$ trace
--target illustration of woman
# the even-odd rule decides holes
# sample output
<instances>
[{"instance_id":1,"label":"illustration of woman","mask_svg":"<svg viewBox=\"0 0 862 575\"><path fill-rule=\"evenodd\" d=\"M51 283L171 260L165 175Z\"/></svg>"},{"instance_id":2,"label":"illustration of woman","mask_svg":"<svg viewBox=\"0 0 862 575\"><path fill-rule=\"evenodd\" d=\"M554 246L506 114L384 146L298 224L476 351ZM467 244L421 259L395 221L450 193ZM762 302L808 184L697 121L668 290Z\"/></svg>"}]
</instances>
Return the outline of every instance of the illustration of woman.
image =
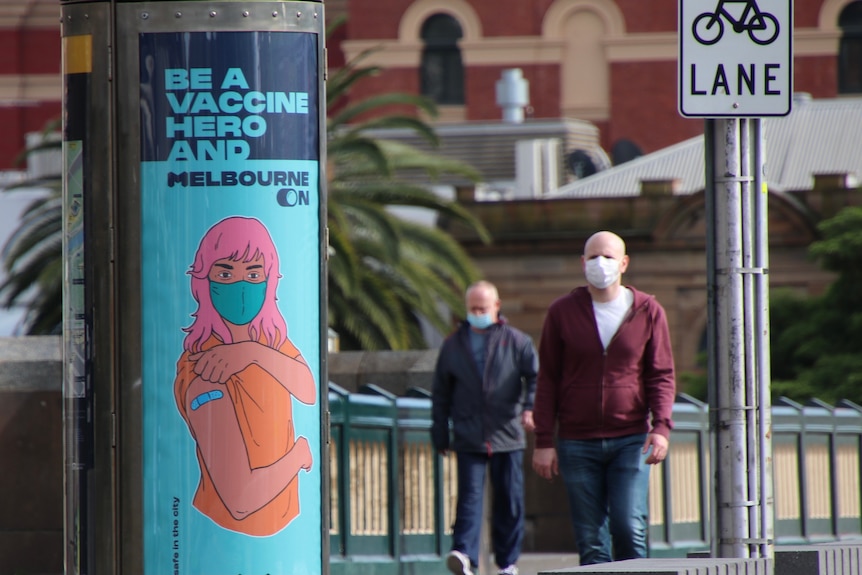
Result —
<instances>
[{"instance_id":1,"label":"illustration of woman","mask_svg":"<svg viewBox=\"0 0 862 575\"><path fill-rule=\"evenodd\" d=\"M287 326L276 305L279 262L276 249L264 224L253 218L229 217L212 226L202 238L190 270L192 294L198 305L192 325L187 328L174 387L176 403L194 439L201 476L194 500L194 507L225 529L256 536L269 536L281 530L299 514L298 473L312 467L312 455L306 437L295 438L292 414L292 397L309 406L317 400L313 375L300 353L287 337Z\"/></svg>"}]
</instances>

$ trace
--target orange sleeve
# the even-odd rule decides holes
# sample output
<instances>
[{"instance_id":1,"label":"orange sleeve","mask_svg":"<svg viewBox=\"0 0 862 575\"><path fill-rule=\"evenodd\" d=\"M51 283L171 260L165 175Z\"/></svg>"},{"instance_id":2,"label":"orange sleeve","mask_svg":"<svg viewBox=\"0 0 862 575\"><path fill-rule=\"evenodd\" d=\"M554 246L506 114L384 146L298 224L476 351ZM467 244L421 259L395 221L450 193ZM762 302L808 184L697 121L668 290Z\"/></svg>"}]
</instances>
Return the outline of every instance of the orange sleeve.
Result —
<instances>
[{"instance_id":1,"label":"orange sleeve","mask_svg":"<svg viewBox=\"0 0 862 575\"><path fill-rule=\"evenodd\" d=\"M185 398L188 389L196 375L193 370L193 363L188 358L190 354L188 351L184 351L177 363L177 373L174 385L174 394L177 407L184 420L188 423L188 409ZM189 430L193 433L191 426L189 426Z\"/></svg>"}]
</instances>

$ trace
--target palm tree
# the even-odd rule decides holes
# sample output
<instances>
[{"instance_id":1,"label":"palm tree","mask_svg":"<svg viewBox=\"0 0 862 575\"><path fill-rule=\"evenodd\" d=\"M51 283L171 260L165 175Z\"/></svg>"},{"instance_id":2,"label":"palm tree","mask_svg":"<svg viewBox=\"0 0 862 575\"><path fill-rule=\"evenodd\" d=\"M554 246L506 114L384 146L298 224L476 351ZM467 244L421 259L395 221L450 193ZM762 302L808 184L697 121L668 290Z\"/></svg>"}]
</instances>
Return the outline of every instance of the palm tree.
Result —
<instances>
[{"instance_id":1,"label":"palm tree","mask_svg":"<svg viewBox=\"0 0 862 575\"><path fill-rule=\"evenodd\" d=\"M421 328L423 318L443 334L450 329L450 309L462 310L464 288L477 277L476 269L462 248L445 231L399 218L390 208L404 206L424 208L470 226L487 242L488 235L481 223L456 202L443 199L425 186L415 183L417 173L423 174L426 181L442 173L457 174L468 179L476 179L476 171L464 164L399 143L369 137L369 131L384 128L410 129L436 145L436 135L429 125L415 116L396 114L377 115L363 121L356 121L389 106L411 107L430 115L437 113L434 104L425 98L409 94L387 93L346 105L330 116L327 129L328 177L328 223L331 249L328 281L330 325L339 335L343 349L411 349L427 347ZM352 84L379 71L375 66L360 66L366 51L332 75L327 85L327 101L330 109L340 107ZM406 173L415 175L407 180Z\"/></svg>"},{"instance_id":2,"label":"palm tree","mask_svg":"<svg viewBox=\"0 0 862 575\"><path fill-rule=\"evenodd\" d=\"M27 310L24 320L25 334L32 335L59 333L62 323L62 224L61 173L44 175L7 187L5 191L29 189L42 189L47 192L35 198L25 209L20 223L3 247L0 254L7 276L0 288L3 306L7 308L23 305ZM59 139L50 137L58 129L59 121L55 120L45 126L41 143L26 150L18 157L20 163L28 156L51 150L59 150L61 146Z\"/></svg>"},{"instance_id":3,"label":"palm tree","mask_svg":"<svg viewBox=\"0 0 862 575\"><path fill-rule=\"evenodd\" d=\"M475 267L461 247L446 232L398 217L390 208L402 206L423 208L469 226L486 242L489 236L480 222L456 202L443 199L426 187L405 178L404 173L425 173L430 180L442 173L459 174L467 179L475 179L477 173L466 165L401 144L369 137L369 130L384 128L407 128L436 143L434 129L413 115L380 114L368 120L356 121L390 105L407 106L433 116L436 107L429 100L414 95L390 93L343 106L329 118L327 130L328 218L330 248L328 285L330 326L338 333L342 349L411 349L427 347L421 328L423 319L443 334L450 329L450 310L462 310L464 288L478 276ZM38 181L28 181L15 187L46 187L51 193L34 201L1 253L9 277L0 287L4 307L25 303L28 309L25 329L28 334L58 333L62 323L62 229L61 177L59 173ZM329 77L326 94L329 110L341 106L352 86L364 77L379 73L376 67L360 65L364 53ZM45 146L60 147L60 142L47 142ZM24 153L36 153L42 146Z\"/></svg>"}]
</instances>

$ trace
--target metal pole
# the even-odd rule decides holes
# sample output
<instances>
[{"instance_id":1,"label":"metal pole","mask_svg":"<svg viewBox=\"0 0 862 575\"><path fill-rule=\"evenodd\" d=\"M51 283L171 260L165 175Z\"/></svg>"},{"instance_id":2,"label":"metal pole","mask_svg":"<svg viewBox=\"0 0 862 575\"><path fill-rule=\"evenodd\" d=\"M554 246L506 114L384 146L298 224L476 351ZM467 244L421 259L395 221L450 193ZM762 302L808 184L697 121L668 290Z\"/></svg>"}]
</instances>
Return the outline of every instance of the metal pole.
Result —
<instances>
[{"instance_id":1,"label":"metal pole","mask_svg":"<svg viewBox=\"0 0 862 575\"><path fill-rule=\"evenodd\" d=\"M743 315L742 284L740 270L742 266L740 195L739 119L720 120L716 136L721 139L721 156L716 163L717 198L716 261L717 282L716 322L718 330L717 354L718 426L717 430L719 475L718 511L719 515L719 555L723 557L747 557L748 521L748 501L746 467L747 460L745 414Z\"/></svg>"},{"instance_id":2,"label":"metal pole","mask_svg":"<svg viewBox=\"0 0 862 575\"><path fill-rule=\"evenodd\" d=\"M709 447L712 470L710 474L711 483L709 507L713 512L709 514L709 535L711 556L717 557L719 552L714 534L718 533L719 513L715 512L718 507L718 488L720 482L717 452L718 406L718 355L717 351L718 333L716 322L716 231L717 224L716 211L716 146L717 120L707 118L704 123L705 185L704 194L706 229L707 295L707 388L709 411L709 422L710 436Z\"/></svg>"},{"instance_id":3,"label":"metal pole","mask_svg":"<svg viewBox=\"0 0 862 575\"><path fill-rule=\"evenodd\" d=\"M749 527L748 540L758 539L757 531L760 526L759 516L758 475L759 435L751 432L757 428L757 415L756 410L758 391L755 375L757 359L755 355L754 332L754 318L755 314L752 275L756 273L753 267L753 252L752 213L753 209L751 171L751 121L744 118L740 120L741 133L740 142L741 213L742 219L742 267L740 271L743 285L745 400L746 409L745 413L746 427L749 431L746 435L748 460L746 465L747 485L747 496L749 507ZM757 556L756 548L749 545L748 556Z\"/></svg>"},{"instance_id":4,"label":"metal pole","mask_svg":"<svg viewBox=\"0 0 862 575\"><path fill-rule=\"evenodd\" d=\"M771 386L769 335L768 224L768 197L765 180L765 149L762 120L753 119L754 160L754 265L762 271L754 276L756 305L755 312L755 351L758 362L757 366L759 437L759 471L761 518L759 556L772 559L774 554L774 512L772 463Z\"/></svg>"},{"instance_id":5,"label":"metal pole","mask_svg":"<svg viewBox=\"0 0 862 575\"><path fill-rule=\"evenodd\" d=\"M766 199L763 187L763 148L759 120L737 119L709 120L705 131L708 181L706 190L708 289L710 352L709 362L711 422L715 435L714 450L716 464L714 502L716 539L712 543L712 553L720 557L772 557L773 526L769 387L767 250L767 222Z\"/></svg>"}]
</instances>

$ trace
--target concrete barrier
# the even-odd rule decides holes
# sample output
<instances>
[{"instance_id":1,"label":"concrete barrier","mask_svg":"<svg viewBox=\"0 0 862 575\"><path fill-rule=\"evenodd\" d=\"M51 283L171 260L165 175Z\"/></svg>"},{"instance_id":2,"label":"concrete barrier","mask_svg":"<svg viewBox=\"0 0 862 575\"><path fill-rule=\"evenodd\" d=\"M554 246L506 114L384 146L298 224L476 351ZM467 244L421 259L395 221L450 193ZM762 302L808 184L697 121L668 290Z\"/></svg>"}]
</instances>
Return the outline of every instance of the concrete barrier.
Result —
<instances>
[{"instance_id":1,"label":"concrete barrier","mask_svg":"<svg viewBox=\"0 0 862 575\"><path fill-rule=\"evenodd\" d=\"M538 575L700 575L773 575L769 559L717 558L649 558L647 559L636 559L593 565L581 566L549 571L540 571ZM776 570L775 575L779 575Z\"/></svg>"},{"instance_id":2,"label":"concrete barrier","mask_svg":"<svg viewBox=\"0 0 862 575\"><path fill-rule=\"evenodd\" d=\"M862 540L855 542L831 542L827 544L823 544L792 546L775 547L775 575L859 575L862 571Z\"/></svg>"}]
</instances>

